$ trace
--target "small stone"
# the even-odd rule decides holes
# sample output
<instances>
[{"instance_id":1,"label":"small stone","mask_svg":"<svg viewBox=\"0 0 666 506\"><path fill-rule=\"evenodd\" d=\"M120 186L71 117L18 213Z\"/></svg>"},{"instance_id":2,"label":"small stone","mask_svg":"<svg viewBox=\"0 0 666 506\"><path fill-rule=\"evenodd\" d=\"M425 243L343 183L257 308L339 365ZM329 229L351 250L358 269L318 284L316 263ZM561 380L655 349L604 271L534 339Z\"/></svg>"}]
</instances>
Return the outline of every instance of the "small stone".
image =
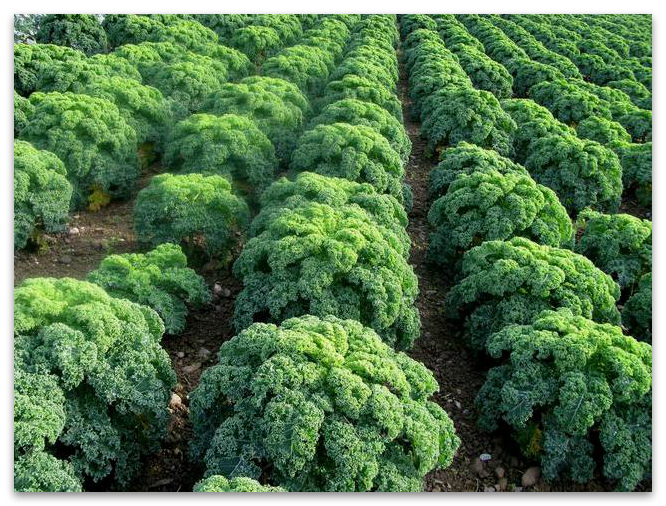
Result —
<instances>
[{"instance_id":1,"label":"small stone","mask_svg":"<svg viewBox=\"0 0 666 506\"><path fill-rule=\"evenodd\" d=\"M541 470L539 466L534 466L527 469L523 474L521 481L523 487L529 487L533 486L537 481L541 475Z\"/></svg>"},{"instance_id":2,"label":"small stone","mask_svg":"<svg viewBox=\"0 0 666 506\"><path fill-rule=\"evenodd\" d=\"M187 374L193 373L194 372L201 368L201 364L199 362L183 367L183 372Z\"/></svg>"},{"instance_id":3,"label":"small stone","mask_svg":"<svg viewBox=\"0 0 666 506\"><path fill-rule=\"evenodd\" d=\"M64 264L71 264L72 260L70 256L66 255L64 255L60 258L60 262Z\"/></svg>"},{"instance_id":4,"label":"small stone","mask_svg":"<svg viewBox=\"0 0 666 506\"><path fill-rule=\"evenodd\" d=\"M204 360L209 358L212 353L211 351L203 347L199 349L198 354L198 355L204 359Z\"/></svg>"},{"instance_id":5,"label":"small stone","mask_svg":"<svg viewBox=\"0 0 666 506\"><path fill-rule=\"evenodd\" d=\"M177 357L180 358L184 358L185 354L183 351L179 351L178 353L177 351Z\"/></svg>"},{"instance_id":6,"label":"small stone","mask_svg":"<svg viewBox=\"0 0 666 506\"><path fill-rule=\"evenodd\" d=\"M484 462L490 461L492 458L492 456L490 454L486 453L482 453L479 457L480 460Z\"/></svg>"},{"instance_id":7,"label":"small stone","mask_svg":"<svg viewBox=\"0 0 666 506\"><path fill-rule=\"evenodd\" d=\"M217 312L221 312L222 311L222 307L221 305L217 305L216 304L215 309Z\"/></svg>"},{"instance_id":8,"label":"small stone","mask_svg":"<svg viewBox=\"0 0 666 506\"><path fill-rule=\"evenodd\" d=\"M523 488L524 487L516 487L512 490L515 492L522 492Z\"/></svg>"},{"instance_id":9,"label":"small stone","mask_svg":"<svg viewBox=\"0 0 666 506\"><path fill-rule=\"evenodd\" d=\"M79 232L79 228L75 227L71 227L69 230L69 234L72 235L79 235L80 231Z\"/></svg>"},{"instance_id":10,"label":"small stone","mask_svg":"<svg viewBox=\"0 0 666 506\"><path fill-rule=\"evenodd\" d=\"M491 486L488 486L484 488L484 492L496 492L496 490L495 488Z\"/></svg>"},{"instance_id":11,"label":"small stone","mask_svg":"<svg viewBox=\"0 0 666 506\"><path fill-rule=\"evenodd\" d=\"M222 296L226 298L232 297L231 296L231 290L227 288L224 288L222 291Z\"/></svg>"},{"instance_id":12,"label":"small stone","mask_svg":"<svg viewBox=\"0 0 666 506\"><path fill-rule=\"evenodd\" d=\"M223 289L221 285L219 283L215 283L214 287L213 288L213 292L215 295L219 295L221 294Z\"/></svg>"},{"instance_id":13,"label":"small stone","mask_svg":"<svg viewBox=\"0 0 666 506\"><path fill-rule=\"evenodd\" d=\"M497 466L499 467L495 468L495 473L498 479L502 479L505 475L505 470L501 466Z\"/></svg>"},{"instance_id":14,"label":"small stone","mask_svg":"<svg viewBox=\"0 0 666 506\"><path fill-rule=\"evenodd\" d=\"M505 477L498 479L498 486L500 491L502 491L506 490L508 485L508 481L506 477Z\"/></svg>"},{"instance_id":15,"label":"small stone","mask_svg":"<svg viewBox=\"0 0 666 506\"><path fill-rule=\"evenodd\" d=\"M177 394L176 393L172 393L172 394L169 405L173 410L177 409L182 406L182 401L181 397Z\"/></svg>"},{"instance_id":16,"label":"small stone","mask_svg":"<svg viewBox=\"0 0 666 506\"><path fill-rule=\"evenodd\" d=\"M462 409L462 406L460 402L458 401L454 401L454 403L458 409Z\"/></svg>"}]
</instances>

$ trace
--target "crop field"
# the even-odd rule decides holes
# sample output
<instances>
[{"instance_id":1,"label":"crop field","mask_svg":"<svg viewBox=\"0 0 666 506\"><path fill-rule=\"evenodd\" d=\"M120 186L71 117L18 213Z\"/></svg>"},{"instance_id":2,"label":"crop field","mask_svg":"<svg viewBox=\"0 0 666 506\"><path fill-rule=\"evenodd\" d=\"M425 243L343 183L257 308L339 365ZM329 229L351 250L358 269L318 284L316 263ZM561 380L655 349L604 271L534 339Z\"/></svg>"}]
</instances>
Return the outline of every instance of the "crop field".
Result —
<instances>
[{"instance_id":1,"label":"crop field","mask_svg":"<svg viewBox=\"0 0 666 506\"><path fill-rule=\"evenodd\" d=\"M146 15L14 15L14 486L16 491L389 492L652 491L652 19L650 15L251 14Z\"/></svg>"}]
</instances>

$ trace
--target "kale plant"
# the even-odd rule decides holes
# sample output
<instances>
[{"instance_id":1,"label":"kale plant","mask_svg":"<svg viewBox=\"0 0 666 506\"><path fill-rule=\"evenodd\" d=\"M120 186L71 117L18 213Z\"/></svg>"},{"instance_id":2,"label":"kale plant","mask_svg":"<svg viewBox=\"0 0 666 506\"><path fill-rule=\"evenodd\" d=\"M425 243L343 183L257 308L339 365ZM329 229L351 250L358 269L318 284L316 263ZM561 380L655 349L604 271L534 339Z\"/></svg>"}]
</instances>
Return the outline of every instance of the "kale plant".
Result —
<instances>
[{"instance_id":1,"label":"kale plant","mask_svg":"<svg viewBox=\"0 0 666 506\"><path fill-rule=\"evenodd\" d=\"M171 390L176 381L167 353L159 345L165 327L158 315L151 309L126 300L113 298L97 285L72 279L32 278L23 282L14 292L15 366L18 370L17 408L15 412L15 453L19 488L51 491L77 488L76 481L112 479L117 485L124 486L138 473L146 456L159 449L161 440L165 437L170 416L167 408Z\"/></svg>"},{"instance_id":2,"label":"kale plant","mask_svg":"<svg viewBox=\"0 0 666 506\"><path fill-rule=\"evenodd\" d=\"M411 142L402 123L379 105L361 100L349 98L328 104L321 111L310 123L311 128L321 124L347 123L351 125L364 125L372 128L386 138L392 148L399 153L403 162L407 161L411 152Z\"/></svg>"},{"instance_id":3,"label":"kale plant","mask_svg":"<svg viewBox=\"0 0 666 506\"><path fill-rule=\"evenodd\" d=\"M249 220L249 211L244 200L233 194L230 182L219 175L206 176L201 174L175 175L166 173L153 177L147 187L140 191L137 197L134 212L134 223L140 245L151 248L169 242L181 245L189 257L202 250L209 257L217 256L226 257L238 241L237 235L246 227Z\"/></svg>"},{"instance_id":4,"label":"kale plant","mask_svg":"<svg viewBox=\"0 0 666 506\"><path fill-rule=\"evenodd\" d=\"M127 124L117 107L107 100L79 94L54 92L50 93L33 93L30 97L31 104L35 107L32 119L20 136L38 148L53 152L63 161L67 170L67 177L73 188L71 208L85 207L94 191L100 191L119 198L127 197L133 192L139 173L136 131Z\"/></svg>"},{"instance_id":5,"label":"kale plant","mask_svg":"<svg viewBox=\"0 0 666 506\"><path fill-rule=\"evenodd\" d=\"M234 275L243 281L244 288L236 300L235 323L237 330L244 329L254 321L280 322L287 318L309 314L321 316L328 315L355 319L372 328L388 343L399 349L409 349L419 333L420 321L414 302L418 292L416 276L400 249L400 237L391 233L390 229L378 226L370 214L356 206L345 206L338 208L316 202L305 202L302 206L293 209L287 208L273 214L262 232L247 242L234 266Z\"/></svg>"},{"instance_id":6,"label":"kale plant","mask_svg":"<svg viewBox=\"0 0 666 506\"><path fill-rule=\"evenodd\" d=\"M605 211L615 210L619 205L622 192L622 168L616 153L596 142L579 138L571 134L564 135L552 135L536 139L532 142L524 165L536 181L554 190L562 203L570 212L576 213L588 206Z\"/></svg>"},{"instance_id":7,"label":"kale plant","mask_svg":"<svg viewBox=\"0 0 666 506\"><path fill-rule=\"evenodd\" d=\"M219 116L208 114L195 114L176 124L166 150L164 160L166 164L175 170L190 173L216 174L228 178L236 189L245 195L251 195L256 199L261 193L274 179L274 175L278 164L272 144L251 118L230 114Z\"/></svg>"},{"instance_id":8,"label":"kale plant","mask_svg":"<svg viewBox=\"0 0 666 506\"><path fill-rule=\"evenodd\" d=\"M382 342L375 332L356 321L331 317L305 316L284 321L281 326L256 323L222 346L219 353L219 364L206 370L197 389L193 392L191 405L194 434L192 456L207 463L207 476L221 474L231 479L244 474L255 479L263 475L267 482L295 491L422 491L426 472L450 465L460 441L446 412L429 398L439 389L432 373L419 363Z\"/></svg>"},{"instance_id":9,"label":"kale plant","mask_svg":"<svg viewBox=\"0 0 666 506\"><path fill-rule=\"evenodd\" d=\"M106 34L97 16L89 14L47 14L40 21L40 27L36 34L36 41L40 43L67 46L81 51L89 56L99 53L104 53L107 49L107 39Z\"/></svg>"},{"instance_id":10,"label":"kale plant","mask_svg":"<svg viewBox=\"0 0 666 506\"><path fill-rule=\"evenodd\" d=\"M113 297L130 300L150 307L156 311L163 320L168 334L179 334L184 329L188 312L188 305L201 306L210 302L211 298L204 279L193 270L187 267L187 259L179 246L169 243L165 243L144 254L137 253L108 256L102 261L97 269L89 273L86 279L104 288L107 293Z\"/></svg>"},{"instance_id":11,"label":"kale plant","mask_svg":"<svg viewBox=\"0 0 666 506\"><path fill-rule=\"evenodd\" d=\"M429 209L428 220L434 231L430 238L429 255L432 261L452 268L463 252L487 240L503 240L518 236L525 237L538 243L556 247L569 247L573 245L573 226L570 218L552 190L536 183L530 176L516 172L502 173L495 170L460 173L448 187L446 194L435 201Z\"/></svg>"},{"instance_id":12,"label":"kale plant","mask_svg":"<svg viewBox=\"0 0 666 506\"><path fill-rule=\"evenodd\" d=\"M579 237L576 246L576 251L592 260L594 264L613 278L623 290L633 291L642 276L652 271L652 222L627 214L603 214L587 209L579 214L577 224Z\"/></svg>"},{"instance_id":13,"label":"kale plant","mask_svg":"<svg viewBox=\"0 0 666 506\"><path fill-rule=\"evenodd\" d=\"M571 309L574 313L601 323L620 324L620 315L615 305L620 295L620 289L610 276L600 270L587 258L568 250L537 244L523 237L516 237L506 241L488 241L467 251L463 258L460 281L448 292L446 301L449 313L454 319L461 320L473 348L480 351L484 349L488 336L510 324L527 324L543 310L565 307Z\"/></svg>"},{"instance_id":14,"label":"kale plant","mask_svg":"<svg viewBox=\"0 0 666 506\"><path fill-rule=\"evenodd\" d=\"M69 204L72 192L72 187L66 177L67 172L63 163L54 153L37 149L26 141L14 140L14 250L20 249L24 247L36 228L42 228L47 232L59 232L64 230L69 220Z\"/></svg>"},{"instance_id":15,"label":"kale plant","mask_svg":"<svg viewBox=\"0 0 666 506\"><path fill-rule=\"evenodd\" d=\"M507 326L489 338L486 349L493 358L502 360L501 364L490 370L486 382L479 392L476 402L481 412L479 424L487 430L495 430L500 420L511 426L526 455L540 460L544 478L551 480L567 476L582 484L591 480L598 465L605 477L616 482L618 490L632 490L651 468L652 446L651 394L652 382L652 350L650 346L623 335L620 328L613 325L596 323L567 309L545 311L529 324Z\"/></svg>"},{"instance_id":16,"label":"kale plant","mask_svg":"<svg viewBox=\"0 0 666 506\"><path fill-rule=\"evenodd\" d=\"M629 297L622 310L622 323L635 338L652 344L652 273L647 273L641 277L636 291Z\"/></svg>"},{"instance_id":17,"label":"kale plant","mask_svg":"<svg viewBox=\"0 0 666 506\"><path fill-rule=\"evenodd\" d=\"M375 130L367 126L342 123L336 123L328 125L321 124L306 132L300 138L292 156L291 169L295 171L312 171L323 175L341 177L353 181L370 183L378 192L390 194L402 202L402 180L404 176L403 164L399 154L391 148L387 140Z\"/></svg>"}]
</instances>

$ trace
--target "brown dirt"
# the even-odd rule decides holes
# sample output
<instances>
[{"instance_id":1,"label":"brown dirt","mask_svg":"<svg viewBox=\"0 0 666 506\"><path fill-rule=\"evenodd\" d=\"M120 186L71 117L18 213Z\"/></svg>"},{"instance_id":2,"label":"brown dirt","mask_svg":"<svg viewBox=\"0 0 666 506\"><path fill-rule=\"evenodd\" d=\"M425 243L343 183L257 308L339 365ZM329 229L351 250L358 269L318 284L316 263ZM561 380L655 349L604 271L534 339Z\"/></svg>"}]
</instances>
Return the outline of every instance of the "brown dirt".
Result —
<instances>
[{"instance_id":1,"label":"brown dirt","mask_svg":"<svg viewBox=\"0 0 666 506\"><path fill-rule=\"evenodd\" d=\"M34 247L16 252L14 256L14 286L20 284L23 279L30 277L70 277L82 279L92 270L96 268L100 261L109 254L136 251L137 247L132 224L132 211L133 201L113 203L97 212L81 211L72 215L69 227L78 229L79 233L75 235L65 232L61 234L45 234L41 236L43 243L42 248Z\"/></svg>"},{"instance_id":2,"label":"brown dirt","mask_svg":"<svg viewBox=\"0 0 666 506\"><path fill-rule=\"evenodd\" d=\"M160 451L146 461L143 474L131 487L130 491L172 491L191 491L193 486L203 476L204 468L192 463L189 458L189 443L192 436L192 428L189 416L189 395L196 387L204 370L217 362L217 353L221 344L235 335L232 324L234 301L242 286L231 274L229 268L221 272L211 266L205 266L199 272L205 277L209 287L213 287L216 283L229 291L218 297L214 296L213 305L190 311L185 331L179 336L166 336L161 343L168 352L179 381L174 391L182 401L181 405L171 406L170 410L173 414L168 437Z\"/></svg>"}]
</instances>

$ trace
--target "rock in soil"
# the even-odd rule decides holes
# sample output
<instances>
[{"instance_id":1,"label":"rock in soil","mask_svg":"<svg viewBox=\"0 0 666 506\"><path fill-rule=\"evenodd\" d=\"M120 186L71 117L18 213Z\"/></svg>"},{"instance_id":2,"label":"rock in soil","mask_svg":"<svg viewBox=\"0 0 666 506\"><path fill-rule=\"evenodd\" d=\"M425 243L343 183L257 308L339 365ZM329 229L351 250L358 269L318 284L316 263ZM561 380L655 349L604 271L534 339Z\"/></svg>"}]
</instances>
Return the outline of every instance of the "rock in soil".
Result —
<instances>
[{"instance_id":1,"label":"rock in soil","mask_svg":"<svg viewBox=\"0 0 666 506\"><path fill-rule=\"evenodd\" d=\"M172 393L172 394L169 405L173 410L177 409L182 406L182 401L181 397L177 394L176 393Z\"/></svg>"},{"instance_id":2,"label":"rock in soil","mask_svg":"<svg viewBox=\"0 0 666 506\"><path fill-rule=\"evenodd\" d=\"M529 487L534 486L541 475L541 470L539 466L534 466L529 468L523 473L521 481L523 487Z\"/></svg>"},{"instance_id":3,"label":"rock in soil","mask_svg":"<svg viewBox=\"0 0 666 506\"><path fill-rule=\"evenodd\" d=\"M202 364L197 362L193 364L185 366L182 369L185 374L190 374L200 369Z\"/></svg>"}]
</instances>

